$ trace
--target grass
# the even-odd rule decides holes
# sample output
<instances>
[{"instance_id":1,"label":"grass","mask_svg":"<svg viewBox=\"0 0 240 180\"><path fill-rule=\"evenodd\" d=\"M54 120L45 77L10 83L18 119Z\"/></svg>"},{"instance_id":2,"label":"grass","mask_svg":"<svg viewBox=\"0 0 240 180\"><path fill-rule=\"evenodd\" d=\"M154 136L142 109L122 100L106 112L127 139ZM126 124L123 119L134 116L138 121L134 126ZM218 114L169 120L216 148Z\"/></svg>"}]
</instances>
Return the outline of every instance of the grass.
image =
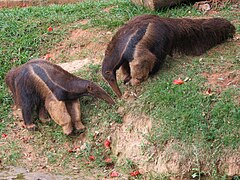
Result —
<instances>
[{"instance_id":1,"label":"grass","mask_svg":"<svg viewBox=\"0 0 240 180\"><path fill-rule=\"evenodd\" d=\"M17 142L13 142L15 141L11 142L10 142L8 146L4 146L3 149L1 149L2 158L6 160L7 161L11 162L13 165L17 165L18 159L22 157L22 153L20 149L18 147ZM7 150L11 149L11 151L10 152ZM5 152L8 151L8 153Z\"/></svg>"},{"instance_id":2,"label":"grass","mask_svg":"<svg viewBox=\"0 0 240 180\"><path fill-rule=\"evenodd\" d=\"M146 113L153 121L153 127L151 132L146 138L150 143L149 147L156 146L159 151L163 151L166 144L172 141L179 143L178 150L188 150L189 157L194 165L191 174L199 178L202 173L215 178L224 177L224 174L219 174L216 162L224 153L226 148L231 153L236 151L239 147L240 112L239 105L236 100L239 95L239 89L235 87L224 89L221 93L217 93L217 87L212 87L206 83L206 79L202 75L203 71L208 73L239 70L239 47L232 42L228 42L199 57L179 57L169 58L159 73L141 85L138 99L132 102L126 102L122 100L116 100L117 104L113 107L100 100L96 100L90 97L81 97L82 121L88 127L87 142L81 151L76 143L79 137L67 137L62 134L61 128L53 122L45 124L38 123L40 131L31 133L23 131L22 137L31 137L29 143L39 157L46 157L50 172L76 173L79 168L92 172L98 171L96 176L108 175L113 166L105 163L104 159L110 156L115 164L118 159L103 147L103 142L111 132L110 126L122 124L122 117L117 111L117 107L124 106L126 113ZM1 105L0 110L0 133L12 134L16 127L13 119L10 115L13 102L4 82L4 77L8 70L15 66L22 64L35 57L42 57L59 42L68 36L69 32L75 29L99 28L108 31L114 31L132 17L145 13L156 14L166 17L175 17L204 16L190 6L177 7L154 12L134 5L127 1L112 1L87 1L79 4L57 5L42 7L36 7L5 9L0 10L0 98ZM0 142L5 144L0 146L0 159L4 165L23 165L29 164L23 158L21 143L15 140L1 138ZM111 89L103 82L100 72L102 68L98 65L90 65L75 74L96 82L104 88L109 94L114 95ZM229 5L224 8L220 9L218 15L234 21L238 35L240 30L239 12ZM120 169L124 172L128 173L136 168L135 164L127 158L126 161ZM180 77L184 79L188 76L191 80L180 86L174 85L171 81ZM149 178L167 179L170 175L155 175L149 174ZM135 89L120 84L121 90ZM202 171L204 161L208 167L208 171ZM213 94L209 95L205 93L208 88L212 89ZM95 156L95 161L89 163L89 156ZM50 25L55 30L48 33L47 29ZM87 24L76 23L82 20L88 20ZM32 162L32 167L38 166L38 162ZM75 169L68 168L70 163ZM96 136L96 132L100 132L100 136ZM10 152L11 155L7 156L6 152ZM148 151L147 145L144 151ZM103 169L108 170L102 173ZM69 153L72 149L74 153Z\"/></svg>"},{"instance_id":3,"label":"grass","mask_svg":"<svg viewBox=\"0 0 240 180\"><path fill-rule=\"evenodd\" d=\"M154 82L150 82L154 88L146 88L140 100L144 102L144 110L157 121L156 134L152 135L155 137L154 142L164 143L170 139L178 139L182 141L189 142L199 139L206 141L213 141L218 140L222 141L224 145L230 145L235 148L239 146L238 136L239 128L239 108L236 104L233 99L229 99L229 97L237 97L237 89L230 89L220 94L206 95L204 94L207 89L208 88L200 85L205 83L201 76L196 76L191 81L184 84L184 86L177 86L172 83L172 79L177 78L176 72L171 71L170 73L164 74ZM190 71L186 70L183 76L188 77L193 77L192 73L194 70L190 69ZM229 137L235 134L234 137Z\"/></svg>"}]
</instances>

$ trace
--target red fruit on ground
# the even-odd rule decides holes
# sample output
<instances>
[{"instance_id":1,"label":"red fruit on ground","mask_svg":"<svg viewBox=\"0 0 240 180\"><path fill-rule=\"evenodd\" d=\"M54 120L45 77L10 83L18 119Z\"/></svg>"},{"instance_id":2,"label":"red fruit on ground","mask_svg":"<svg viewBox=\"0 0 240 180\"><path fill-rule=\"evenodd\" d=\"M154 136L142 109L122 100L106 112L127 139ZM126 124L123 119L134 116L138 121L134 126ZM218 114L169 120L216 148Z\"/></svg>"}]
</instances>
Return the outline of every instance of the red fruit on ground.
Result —
<instances>
[{"instance_id":1,"label":"red fruit on ground","mask_svg":"<svg viewBox=\"0 0 240 180\"><path fill-rule=\"evenodd\" d=\"M89 156L89 159L92 161L96 160L95 159L95 157L93 156Z\"/></svg>"},{"instance_id":2,"label":"red fruit on ground","mask_svg":"<svg viewBox=\"0 0 240 180\"><path fill-rule=\"evenodd\" d=\"M172 82L175 84L179 85L184 84L184 81L180 79L176 79Z\"/></svg>"},{"instance_id":3,"label":"red fruit on ground","mask_svg":"<svg viewBox=\"0 0 240 180\"><path fill-rule=\"evenodd\" d=\"M110 177L118 177L119 175L119 173L115 171L113 171L110 175Z\"/></svg>"},{"instance_id":4,"label":"red fruit on ground","mask_svg":"<svg viewBox=\"0 0 240 180\"><path fill-rule=\"evenodd\" d=\"M2 136L2 138L6 138L7 136L7 134L3 133Z\"/></svg>"},{"instance_id":5,"label":"red fruit on ground","mask_svg":"<svg viewBox=\"0 0 240 180\"><path fill-rule=\"evenodd\" d=\"M132 176L136 176L140 174L142 174L138 171L134 171L129 174Z\"/></svg>"},{"instance_id":6,"label":"red fruit on ground","mask_svg":"<svg viewBox=\"0 0 240 180\"><path fill-rule=\"evenodd\" d=\"M45 59L47 60L51 58L51 54L46 54L44 58Z\"/></svg>"},{"instance_id":7,"label":"red fruit on ground","mask_svg":"<svg viewBox=\"0 0 240 180\"><path fill-rule=\"evenodd\" d=\"M211 95L211 91L212 92L210 88L208 88L208 90L206 92L207 95Z\"/></svg>"},{"instance_id":8,"label":"red fruit on ground","mask_svg":"<svg viewBox=\"0 0 240 180\"><path fill-rule=\"evenodd\" d=\"M106 141L105 139L104 145L106 148L110 148L111 142L110 140L109 142L108 138Z\"/></svg>"},{"instance_id":9,"label":"red fruit on ground","mask_svg":"<svg viewBox=\"0 0 240 180\"><path fill-rule=\"evenodd\" d=\"M112 159L110 158L106 158L105 161L107 164L112 163Z\"/></svg>"},{"instance_id":10,"label":"red fruit on ground","mask_svg":"<svg viewBox=\"0 0 240 180\"><path fill-rule=\"evenodd\" d=\"M50 25L50 27L48 27L48 30L47 28L48 32L54 31L53 30L53 29Z\"/></svg>"},{"instance_id":11,"label":"red fruit on ground","mask_svg":"<svg viewBox=\"0 0 240 180\"><path fill-rule=\"evenodd\" d=\"M73 153L76 152L72 149L69 149L68 151L69 153Z\"/></svg>"}]
</instances>

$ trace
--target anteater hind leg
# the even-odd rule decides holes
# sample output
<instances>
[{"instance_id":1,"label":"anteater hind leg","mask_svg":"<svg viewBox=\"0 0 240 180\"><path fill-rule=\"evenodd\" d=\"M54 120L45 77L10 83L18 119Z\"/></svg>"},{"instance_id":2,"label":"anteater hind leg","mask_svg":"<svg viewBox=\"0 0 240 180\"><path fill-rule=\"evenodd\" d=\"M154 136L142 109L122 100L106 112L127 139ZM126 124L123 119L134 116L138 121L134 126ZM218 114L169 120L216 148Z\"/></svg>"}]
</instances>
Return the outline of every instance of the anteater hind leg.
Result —
<instances>
[{"instance_id":1,"label":"anteater hind leg","mask_svg":"<svg viewBox=\"0 0 240 180\"><path fill-rule=\"evenodd\" d=\"M12 113L15 118L19 120L23 120L22 111L22 109L16 105L14 105L12 109Z\"/></svg>"},{"instance_id":2,"label":"anteater hind leg","mask_svg":"<svg viewBox=\"0 0 240 180\"><path fill-rule=\"evenodd\" d=\"M130 62L131 75L131 79L130 81L131 85L137 85L144 81L148 78L149 74L152 70L157 59L155 55L148 50L147 49L143 49L137 48L134 55L134 59Z\"/></svg>"},{"instance_id":3,"label":"anteater hind leg","mask_svg":"<svg viewBox=\"0 0 240 180\"><path fill-rule=\"evenodd\" d=\"M22 117L24 121L24 123L27 129L30 130L35 130L36 128L35 124L33 123L32 116L33 108L34 108L31 101L25 93L26 92L17 92L17 96L21 98L20 103L21 101L21 103ZM18 94L19 93L21 94Z\"/></svg>"},{"instance_id":4,"label":"anteater hind leg","mask_svg":"<svg viewBox=\"0 0 240 180\"><path fill-rule=\"evenodd\" d=\"M130 72L130 68L129 63L130 62L126 61L122 64L121 68L122 76L123 74L124 84L125 84L129 82L131 78Z\"/></svg>"},{"instance_id":5,"label":"anteater hind leg","mask_svg":"<svg viewBox=\"0 0 240 180\"><path fill-rule=\"evenodd\" d=\"M81 121L81 117L80 104L79 99L75 99L77 100L67 101L65 102L67 109L71 117L72 123L77 131L79 132L83 132L85 130L85 126L83 125Z\"/></svg>"},{"instance_id":6,"label":"anteater hind leg","mask_svg":"<svg viewBox=\"0 0 240 180\"><path fill-rule=\"evenodd\" d=\"M70 115L69 114L66 107L65 102L61 101L58 101L55 97L51 96L50 96L46 98L45 102L45 106L49 113L51 117L55 122L61 126L62 126L64 134L68 135L71 134L73 129Z\"/></svg>"},{"instance_id":7,"label":"anteater hind leg","mask_svg":"<svg viewBox=\"0 0 240 180\"><path fill-rule=\"evenodd\" d=\"M39 120L44 123L48 122L49 120L50 122L50 119L48 115L47 111L43 105L42 108L41 106L38 110L37 108L37 113L39 117ZM22 113L22 109L15 105L14 105L12 109L13 113L13 116L17 119L19 120L23 120L24 121Z\"/></svg>"}]
</instances>

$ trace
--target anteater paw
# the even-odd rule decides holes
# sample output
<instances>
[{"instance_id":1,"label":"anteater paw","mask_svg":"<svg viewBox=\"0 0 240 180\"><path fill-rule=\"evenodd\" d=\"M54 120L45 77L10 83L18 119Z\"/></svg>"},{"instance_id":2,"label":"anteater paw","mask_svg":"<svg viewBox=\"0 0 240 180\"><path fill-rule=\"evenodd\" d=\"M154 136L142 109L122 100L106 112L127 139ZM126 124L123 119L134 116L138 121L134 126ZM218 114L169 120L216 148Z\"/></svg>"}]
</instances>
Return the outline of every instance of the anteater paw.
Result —
<instances>
[{"instance_id":1,"label":"anteater paw","mask_svg":"<svg viewBox=\"0 0 240 180\"><path fill-rule=\"evenodd\" d=\"M70 135L72 133L73 129L71 125L67 125L62 127L63 129L64 134L66 135Z\"/></svg>"},{"instance_id":2,"label":"anteater paw","mask_svg":"<svg viewBox=\"0 0 240 180\"><path fill-rule=\"evenodd\" d=\"M80 134L85 132L86 131L86 127L83 126L83 127L79 129L75 129L74 132L76 134Z\"/></svg>"},{"instance_id":3,"label":"anteater paw","mask_svg":"<svg viewBox=\"0 0 240 180\"><path fill-rule=\"evenodd\" d=\"M124 80L124 84L126 84L131 80L131 76L127 76Z\"/></svg>"},{"instance_id":4,"label":"anteater paw","mask_svg":"<svg viewBox=\"0 0 240 180\"><path fill-rule=\"evenodd\" d=\"M26 125L26 128L30 131L36 131L37 130L37 126L34 124L29 124L31 125Z\"/></svg>"}]
</instances>

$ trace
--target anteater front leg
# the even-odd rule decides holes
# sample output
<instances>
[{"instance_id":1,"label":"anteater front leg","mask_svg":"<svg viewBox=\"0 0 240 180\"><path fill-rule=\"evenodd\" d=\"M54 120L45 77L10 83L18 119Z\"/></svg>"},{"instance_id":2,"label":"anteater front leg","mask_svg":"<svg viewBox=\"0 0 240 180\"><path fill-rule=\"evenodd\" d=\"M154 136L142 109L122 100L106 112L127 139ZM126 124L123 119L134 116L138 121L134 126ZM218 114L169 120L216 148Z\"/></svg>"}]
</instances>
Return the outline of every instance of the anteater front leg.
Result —
<instances>
[{"instance_id":1,"label":"anteater front leg","mask_svg":"<svg viewBox=\"0 0 240 180\"><path fill-rule=\"evenodd\" d=\"M80 103L79 99L75 99L77 100L67 101L65 102L67 109L71 117L72 123L77 131L79 132L83 132L85 130L85 126L82 124L81 119Z\"/></svg>"},{"instance_id":2,"label":"anteater front leg","mask_svg":"<svg viewBox=\"0 0 240 180\"><path fill-rule=\"evenodd\" d=\"M131 78L130 72L130 68L129 63L130 62L126 61L122 64L121 68L122 76L123 74L124 84L125 84L129 82Z\"/></svg>"},{"instance_id":3,"label":"anteater front leg","mask_svg":"<svg viewBox=\"0 0 240 180\"><path fill-rule=\"evenodd\" d=\"M68 112L64 101L59 101L53 96L55 95L49 95L48 97L47 95L45 102L45 106L49 113L51 117L55 122L61 126L62 126L64 134L68 135L72 133L73 128L72 125L71 118Z\"/></svg>"},{"instance_id":4,"label":"anteater front leg","mask_svg":"<svg viewBox=\"0 0 240 180\"><path fill-rule=\"evenodd\" d=\"M134 59L130 62L131 75L131 79L130 81L131 85L137 85L144 81L148 78L149 74L152 70L157 59L156 56L147 49L141 48L138 47L135 51L134 55Z\"/></svg>"}]
</instances>

